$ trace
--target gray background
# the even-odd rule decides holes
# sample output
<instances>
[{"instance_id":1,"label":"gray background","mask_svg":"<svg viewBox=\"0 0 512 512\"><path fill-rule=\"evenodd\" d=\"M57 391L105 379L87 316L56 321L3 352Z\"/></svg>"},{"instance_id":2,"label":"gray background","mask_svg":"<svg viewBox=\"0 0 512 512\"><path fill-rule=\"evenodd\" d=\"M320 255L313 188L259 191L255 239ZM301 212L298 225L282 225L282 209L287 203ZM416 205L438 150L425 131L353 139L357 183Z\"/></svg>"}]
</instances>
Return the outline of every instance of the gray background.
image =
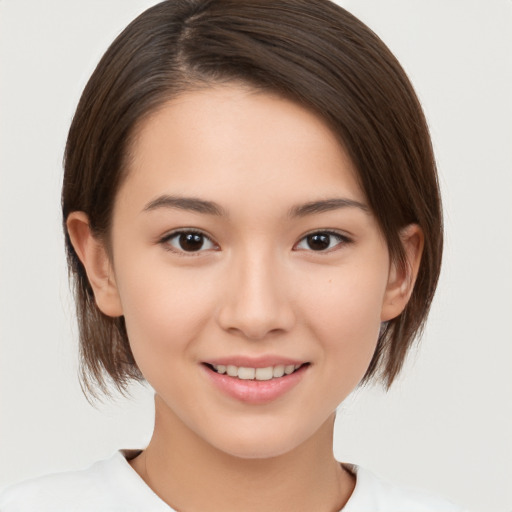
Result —
<instances>
[{"instance_id":1,"label":"gray background","mask_svg":"<svg viewBox=\"0 0 512 512\"><path fill-rule=\"evenodd\" d=\"M340 459L359 463L396 482L428 488L472 509L493 512L512 510L512 199L512 3L508 0L348 0L339 2L373 28L392 49L408 72L424 105L433 135L445 205L447 239L443 274L421 349L409 359L404 375L388 394L376 389L359 390L339 409L334 450ZM152 424L152 392L136 386L133 401L119 400L94 409L84 400L76 379L76 332L67 282L59 213L59 195L63 146L73 111L85 82L110 41L137 14L156 1L144 0L0 0L0 427L0 485L51 471L81 467L120 448L141 447L149 440Z\"/></svg>"}]
</instances>

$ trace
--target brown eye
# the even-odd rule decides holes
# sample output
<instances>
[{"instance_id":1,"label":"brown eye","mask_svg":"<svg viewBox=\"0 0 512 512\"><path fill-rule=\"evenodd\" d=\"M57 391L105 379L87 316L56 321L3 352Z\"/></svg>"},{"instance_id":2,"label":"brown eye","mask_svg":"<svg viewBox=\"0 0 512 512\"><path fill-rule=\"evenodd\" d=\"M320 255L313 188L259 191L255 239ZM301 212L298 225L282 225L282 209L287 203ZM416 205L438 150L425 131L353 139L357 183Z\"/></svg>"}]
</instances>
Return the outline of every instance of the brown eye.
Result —
<instances>
[{"instance_id":1,"label":"brown eye","mask_svg":"<svg viewBox=\"0 0 512 512\"><path fill-rule=\"evenodd\" d=\"M328 234L320 233L318 234L313 234L306 237L308 247L313 250L320 251L328 249L330 245L331 240L331 236Z\"/></svg>"},{"instance_id":2,"label":"brown eye","mask_svg":"<svg viewBox=\"0 0 512 512\"><path fill-rule=\"evenodd\" d=\"M185 234L182 234L178 236L178 241L180 248L188 252L198 251L203 247L204 243L204 238L202 235L195 233L189 233Z\"/></svg>"},{"instance_id":3,"label":"brown eye","mask_svg":"<svg viewBox=\"0 0 512 512\"><path fill-rule=\"evenodd\" d=\"M198 252L215 248L215 244L207 236L202 233L193 231L181 231L170 235L161 241L170 246L172 250L179 252L185 252L189 253Z\"/></svg>"},{"instance_id":4,"label":"brown eye","mask_svg":"<svg viewBox=\"0 0 512 512\"><path fill-rule=\"evenodd\" d=\"M296 249L301 250L306 250L318 252L327 251L336 247L336 246L345 244L351 242L348 238L340 234L333 232L316 232L308 235L301 239L296 246Z\"/></svg>"}]
</instances>

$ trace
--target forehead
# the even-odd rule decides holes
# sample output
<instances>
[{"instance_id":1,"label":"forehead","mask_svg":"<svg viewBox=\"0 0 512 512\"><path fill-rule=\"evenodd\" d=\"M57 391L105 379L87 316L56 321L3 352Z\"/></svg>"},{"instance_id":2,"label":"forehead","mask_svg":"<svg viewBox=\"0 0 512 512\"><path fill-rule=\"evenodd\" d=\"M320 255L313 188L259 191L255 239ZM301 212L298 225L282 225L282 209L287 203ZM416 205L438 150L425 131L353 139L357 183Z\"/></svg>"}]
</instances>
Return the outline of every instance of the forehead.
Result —
<instances>
[{"instance_id":1,"label":"forehead","mask_svg":"<svg viewBox=\"0 0 512 512\"><path fill-rule=\"evenodd\" d=\"M134 192L138 196L150 196L163 193L213 197L220 201L244 200L255 197L270 203L304 202L312 198L319 199L338 195L364 202L364 195L358 184L356 169L334 133L320 117L296 103L273 94L254 90L243 86L225 85L181 94L164 105L140 124L131 147L127 178L120 189L123 194Z\"/></svg>"}]
</instances>

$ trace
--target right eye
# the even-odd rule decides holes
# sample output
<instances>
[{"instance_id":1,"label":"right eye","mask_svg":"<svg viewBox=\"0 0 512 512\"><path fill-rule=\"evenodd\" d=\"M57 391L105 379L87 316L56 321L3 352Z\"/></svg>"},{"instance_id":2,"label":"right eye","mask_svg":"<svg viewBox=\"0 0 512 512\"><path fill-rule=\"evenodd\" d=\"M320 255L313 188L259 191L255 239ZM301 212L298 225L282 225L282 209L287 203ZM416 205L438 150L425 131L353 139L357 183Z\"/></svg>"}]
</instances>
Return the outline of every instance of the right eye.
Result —
<instances>
[{"instance_id":1,"label":"right eye","mask_svg":"<svg viewBox=\"0 0 512 512\"><path fill-rule=\"evenodd\" d=\"M208 250L216 249L217 245L207 236L202 232L191 230L180 230L165 236L160 242L170 247L169 249L176 252L185 253L196 253Z\"/></svg>"},{"instance_id":2,"label":"right eye","mask_svg":"<svg viewBox=\"0 0 512 512\"><path fill-rule=\"evenodd\" d=\"M323 253L329 252L348 244L352 241L346 236L336 232L327 230L325 231L318 231L310 233L301 239L295 246L296 250L305 250Z\"/></svg>"}]
</instances>

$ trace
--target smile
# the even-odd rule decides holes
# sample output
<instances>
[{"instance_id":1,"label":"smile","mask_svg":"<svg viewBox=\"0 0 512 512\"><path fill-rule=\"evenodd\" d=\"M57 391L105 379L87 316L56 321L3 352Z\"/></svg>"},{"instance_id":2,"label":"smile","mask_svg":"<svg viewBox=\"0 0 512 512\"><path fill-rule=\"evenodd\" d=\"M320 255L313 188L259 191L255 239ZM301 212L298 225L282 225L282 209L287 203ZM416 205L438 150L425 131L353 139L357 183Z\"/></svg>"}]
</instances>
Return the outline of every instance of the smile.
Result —
<instances>
[{"instance_id":1,"label":"smile","mask_svg":"<svg viewBox=\"0 0 512 512\"><path fill-rule=\"evenodd\" d=\"M207 365L219 374L225 374L230 377L237 378L241 380L249 380L266 381L283 377L285 375L290 375L303 366L302 364L295 365L282 365L270 366L262 368L258 368L229 365Z\"/></svg>"},{"instance_id":2,"label":"smile","mask_svg":"<svg viewBox=\"0 0 512 512\"><path fill-rule=\"evenodd\" d=\"M203 361L202 365L205 376L212 385L224 395L241 402L253 405L260 405L272 402L286 394L299 385L312 366L312 362L298 359L269 354L261 357L249 357L242 355L235 355Z\"/></svg>"}]
</instances>

